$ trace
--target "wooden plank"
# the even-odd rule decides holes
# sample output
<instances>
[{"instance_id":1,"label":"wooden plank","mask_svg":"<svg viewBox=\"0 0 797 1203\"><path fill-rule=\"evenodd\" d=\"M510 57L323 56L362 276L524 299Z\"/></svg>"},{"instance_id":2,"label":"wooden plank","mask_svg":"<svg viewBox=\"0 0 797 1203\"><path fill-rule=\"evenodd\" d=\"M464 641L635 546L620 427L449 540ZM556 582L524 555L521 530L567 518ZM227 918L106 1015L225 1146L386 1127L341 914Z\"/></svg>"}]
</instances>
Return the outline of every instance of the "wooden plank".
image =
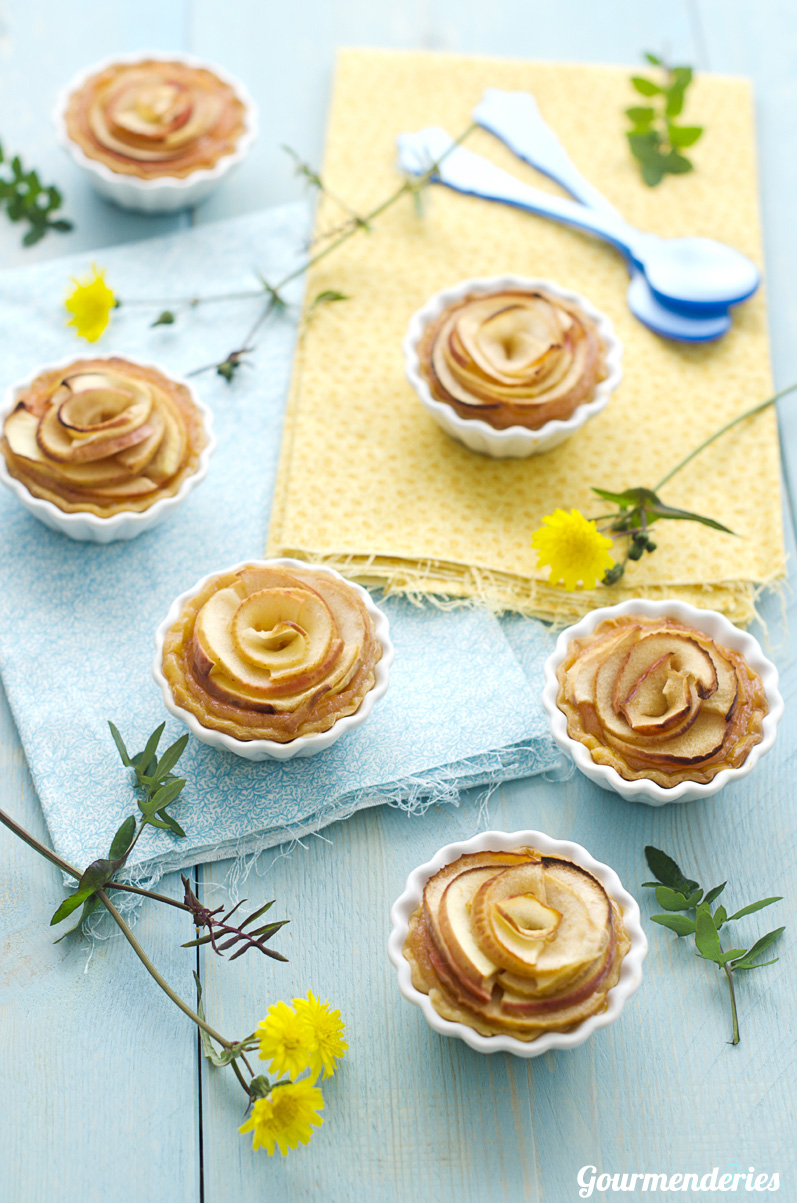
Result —
<instances>
[{"instance_id":1,"label":"wooden plank","mask_svg":"<svg viewBox=\"0 0 797 1203\"><path fill-rule=\"evenodd\" d=\"M50 1203L54 1199L100 1203L112 1198L122 1203L163 1200L164 1183L169 1183L168 1199L194 1203L199 1197L197 1045L192 1026L156 986L121 936L97 945L89 964L89 945L82 939L53 943L64 928L50 929L49 920L64 893L59 872L0 825L0 1101L1 1160L0 1203ZM192 935L191 923L179 911L150 903L143 909L136 936L173 987L189 1002L194 998L193 955L178 946ZM4 782L2 806L39 839L47 842L46 829L4 695L0 692L0 776ZM162 882L162 891L174 896L182 893L178 875L172 875Z\"/></svg>"},{"instance_id":2,"label":"wooden plank","mask_svg":"<svg viewBox=\"0 0 797 1203\"><path fill-rule=\"evenodd\" d=\"M165 233L189 224L188 214L158 216L129 213L114 207L95 193L82 172L56 142L51 114L58 92L78 71L107 56L137 50L147 43L162 50L185 50L191 0L172 0L168 5L149 0L134 4L118 3L98 5L89 0L77 0L67 6L51 1L33 6L23 0L8 0L0 9L0 112L2 116L0 139L5 154L19 153L27 169L36 168L44 184L56 183L65 195L64 214L76 223L70 234L50 234L32 249L20 246L25 227L0 220L0 266L18 266L84 249L88 250Z\"/></svg>"}]
</instances>

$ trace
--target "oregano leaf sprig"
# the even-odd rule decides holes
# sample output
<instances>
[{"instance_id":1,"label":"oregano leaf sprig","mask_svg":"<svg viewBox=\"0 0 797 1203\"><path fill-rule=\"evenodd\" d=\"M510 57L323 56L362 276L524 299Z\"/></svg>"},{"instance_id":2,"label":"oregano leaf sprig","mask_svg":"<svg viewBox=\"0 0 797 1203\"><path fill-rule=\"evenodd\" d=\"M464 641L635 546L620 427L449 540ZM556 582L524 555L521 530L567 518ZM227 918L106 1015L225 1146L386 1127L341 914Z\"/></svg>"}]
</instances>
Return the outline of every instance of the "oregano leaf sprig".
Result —
<instances>
[{"instance_id":1,"label":"oregano leaf sprig","mask_svg":"<svg viewBox=\"0 0 797 1203\"><path fill-rule=\"evenodd\" d=\"M0 144L0 164L6 164L6 172L0 172L0 202L5 208L7 217L13 222L26 221L29 227L22 239L23 246L29 247L40 241L48 231L67 232L73 228L72 223L64 218L52 216L62 207L63 196L55 185L42 185L36 170L26 171L18 154L7 162Z\"/></svg>"},{"instance_id":2,"label":"oregano leaf sprig","mask_svg":"<svg viewBox=\"0 0 797 1203\"><path fill-rule=\"evenodd\" d=\"M679 937L694 936L697 957L713 962L725 976L728 984L732 1016L732 1044L739 1044L740 1038L733 976L736 971L747 971L773 964L779 957L761 962L758 958L778 940L785 928L781 926L760 937L747 949L739 947L723 949L719 933L725 924L737 921L781 900L781 896L766 897L743 907L729 915L723 904L711 908L726 888L727 881L704 892L697 882L686 877L673 859L656 847L646 846L645 851L647 863L656 880L642 883L644 888L653 888L658 904L668 913L651 916L652 921L672 931Z\"/></svg>"},{"instance_id":3,"label":"oregano leaf sprig","mask_svg":"<svg viewBox=\"0 0 797 1203\"><path fill-rule=\"evenodd\" d=\"M695 165L682 152L696 143L704 132L701 126L678 124L676 120L683 111L687 90L693 78L693 69L684 65L671 67L657 56L647 51L644 57L651 65L660 69L660 78L656 80L643 76L632 76L630 82L634 89L650 103L643 105L635 105L624 110L632 123L626 135L631 152L640 165L642 178L649 187L657 186L666 174L684 174L692 171Z\"/></svg>"}]
</instances>

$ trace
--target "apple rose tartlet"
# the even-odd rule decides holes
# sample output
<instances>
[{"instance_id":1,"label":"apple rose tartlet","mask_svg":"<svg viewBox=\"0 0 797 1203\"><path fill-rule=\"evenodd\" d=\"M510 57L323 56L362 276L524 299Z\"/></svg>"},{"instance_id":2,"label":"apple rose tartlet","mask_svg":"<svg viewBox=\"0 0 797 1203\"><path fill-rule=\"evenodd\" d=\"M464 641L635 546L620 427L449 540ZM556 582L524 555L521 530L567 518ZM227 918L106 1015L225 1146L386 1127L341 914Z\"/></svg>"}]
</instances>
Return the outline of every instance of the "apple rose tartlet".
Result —
<instances>
[{"instance_id":1,"label":"apple rose tartlet","mask_svg":"<svg viewBox=\"0 0 797 1203\"><path fill-rule=\"evenodd\" d=\"M183 178L200 169L212 169L223 156L232 154L246 128L246 106L233 87L210 69L185 62L146 58L136 62L115 62L89 76L68 98L62 115L67 136L91 159L103 164L116 173L150 179L165 176Z\"/></svg>"},{"instance_id":2,"label":"apple rose tartlet","mask_svg":"<svg viewBox=\"0 0 797 1203\"><path fill-rule=\"evenodd\" d=\"M472 293L446 307L427 327L418 347L420 371L435 399L447 404L463 419L481 419L499 431L517 426L537 431L551 420L567 420L579 406L592 400L597 386L606 376L605 347L593 321L576 305L541 289L508 288L490 294Z\"/></svg>"},{"instance_id":3,"label":"apple rose tartlet","mask_svg":"<svg viewBox=\"0 0 797 1203\"><path fill-rule=\"evenodd\" d=\"M115 357L76 360L67 366L46 370L17 393L14 407L4 421L1 448L9 474L23 484L32 496L49 501L65 513L88 513L104 518L127 511L140 512L149 509L159 499L176 495L185 480L196 472L201 454L208 442L202 416L186 385L173 380L155 368Z\"/></svg>"},{"instance_id":4,"label":"apple rose tartlet","mask_svg":"<svg viewBox=\"0 0 797 1203\"><path fill-rule=\"evenodd\" d=\"M428 996L436 1011L446 1019L465 1024L485 1036L505 1033L524 1041L533 1041L546 1032L564 1032L606 1008L608 991L618 983L623 959L631 946L619 908L593 874L567 858L544 854L530 847L507 852L486 851L465 855L442 868L426 882L422 903L411 916L403 954L412 969L412 986Z\"/></svg>"},{"instance_id":5,"label":"apple rose tartlet","mask_svg":"<svg viewBox=\"0 0 797 1203\"><path fill-rule=\"evenodd\" d=\"M739 768L763 737L763 720L770 709L761 679L740 653L723 646L704 633L671 618L658 619L630 613L601 621L590 636L573 639L557 672L559 683L557 705L567 718L567 734L587 747L594 763L612 767L627 781L648 779L667 789L686 781L708 783L723 769Z\"/></svg>"},{"instance_id":6,"label":"apple rose tartlet","mask_svg":"<svg viewBox=\"0 0 797 1203\"><path fill-rule=\"evenodd\" d=\"M355 713L375 683L375 669L383 653L371 616L356 588L338 576L308 568L252 564L212 577L185 603L176 621L167 629L163 644L162 672L177 706L193 715L202 726L242 741L266 740L287 743L305 735L328 731L339 719Z\"/></svg>"}]
</instances>

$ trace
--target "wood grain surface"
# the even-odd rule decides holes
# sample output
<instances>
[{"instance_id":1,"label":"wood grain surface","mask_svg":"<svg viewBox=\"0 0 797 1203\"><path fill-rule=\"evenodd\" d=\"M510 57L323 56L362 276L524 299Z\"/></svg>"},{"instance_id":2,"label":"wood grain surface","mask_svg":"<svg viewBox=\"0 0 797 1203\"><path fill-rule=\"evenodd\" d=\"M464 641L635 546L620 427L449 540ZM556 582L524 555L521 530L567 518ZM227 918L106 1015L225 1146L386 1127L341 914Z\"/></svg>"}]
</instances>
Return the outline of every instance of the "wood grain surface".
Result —
<instances>
[{"instance_id":1,"label":"wood grain surface","mask_svg":"<svg viewBox=\"0 0 797 1203\"><path fill-rule=\"evenodd\" d=\"M577 1171L587 1164L609 1172L778 1171L783 1199L797 1199L795 1140L795 861L794 752L797 729L794 596L761 604L788 708L774 749L751 777L703 803L654 809L625 803L576 775L565 783L518 782L495 793L484 815L474 798L412 818L388 808L365 811L284 856L264 853L241 890L255 903L273 897L291 923L280 938L287 967L250 956L228 965L211 956L199 959L207 1009L216 1028L234 1035L250 1031L272 1001L311 989L340 1007L349 1027L350 1054L325 1090L326 1121L308 1148L269 1159L238 1134L244 1096L231 1075L200 1066L195 1035L118 938L98 946L88 966L86 946L53 945L47 921L61 893L58 872L0 828L0 1203L259 1203L263 1200L472 1203L564 1203L578 1198ZM360 0L310 0L289 6L261 0L109 0L105 3L0 0L0 141L63 187L76 230L22 252L19 229L0 219L0 264L8 266L139 238L296 198L302 191L280 146L287 142L312 162L320 161L335 46L357 44L633 64L647 48L710 70L750 75L755 80L774 366L780 387L797 378L794 200L797 189L797 112L793 84L797 14L787 0L672 0L672 4L527 0L404 0L369 5ZM643 987L617 1023L579 1048L526 1062L503 1055L485 1057L431 1032L420 1013L400 998L386 953L389 908L410 870L443 844L485 828L536 828L583 843L639 896L646 842L665 847L708 886L729 876L732 903L781 892L786 901L739 926L740 939L787 922L778 964L738 984L742 1044L731 1049L726 994L717 974L668 933L647 923L651 945ZM240 75L261 106L261 136L249 162L215 197L193 214L152 218L114 210L91 192L53 141L49 115L56 92L75 71L103 55L142 48L192 51ZM181 914L148 906L136 932L168 979L189 999L196 957L178 946L189 935ZM46 835L11 716L0 708L0 765L3 805L40 838ZM797 401L781 405L789 549L794 564L794 474L797 467ZM228 863L197 872L204 898L224 900Z\"/></svg>"}]
</instances>

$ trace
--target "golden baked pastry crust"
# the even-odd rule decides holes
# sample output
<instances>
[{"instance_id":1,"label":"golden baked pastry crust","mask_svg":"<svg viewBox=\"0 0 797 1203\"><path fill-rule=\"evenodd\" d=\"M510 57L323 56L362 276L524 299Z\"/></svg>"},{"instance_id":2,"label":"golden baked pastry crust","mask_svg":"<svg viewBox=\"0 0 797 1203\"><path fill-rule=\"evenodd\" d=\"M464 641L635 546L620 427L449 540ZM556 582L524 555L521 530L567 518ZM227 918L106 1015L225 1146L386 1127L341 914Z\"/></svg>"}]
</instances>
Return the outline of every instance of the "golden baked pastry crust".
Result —
<instances>
[{"instance_id":1,"label":"golden baked pastry crust","mask_svg":"<svg viewBox=\"0 0 797 1203\"><path fill-rule=\"evenodd\" d=\"M591 635L572 640L557 673L560 685L556 704L566 716L568 735L586 746L595 763L611 766L626 780L650 780L667 789L685 781L708 783L723 769L739 767L763 736L763 721L769 709L762 681L740 653L719 644L700 631L674 619L654 619L630 613L602 621ZM607 675L602 685L598 672Z\"/></svg>"},{"instance_id":2,"label":"golden baked pastry crust","mask_svg":"<svg viewBox=\"0 0 797 1203\"><path fill-rule=\"evenodd\" d=\"M0 445L9 473L23 484L32 495L51 502L66 513L90 513L105 518L121 512L143 512L162 498L176 495L185 479L195 473L207 439L202 416L187 388L154 368L117 357L91 359L78 359L67 366L44 371L17 397L17 404L5 421ZM58 406L65 378L78 378L82 375L107 374L116 386L129 382L132 390L147 393L152 405L137 434L130 436L135 441L110 456L81 463L81 467L90 466L92 471L84 476L105 477L110 483L110 492L104 492L102 483L72 481L61 475L65 465L58 459L51 459L41 445L40 432L45 417ZM11 443L21 446L10 433L11 426L23 414L29 415L32 451L39 461L14 452ZM129 487L139 491L115 500L113 493ZM156 423L161 432L160 441L157 436Z\"/></svg>"},{"instance_id":3,"label":"golden baked pastry crust","mask_svg":"<svg viewBox=\"0 0 797 1203\"><path fill-rule=\"evenodd\" d=\"M355 589L347 582L307 568L255 565L214 576L188 601L165 636L161 666L177 705L195 716L202 725L242 741L265 739L285 743L304 735L327 731L342 717L355 713L375 682L375 667L383 654L371 616ZM328 620L331 615L330 629L321 632L319 643L329 634L328 643L308 669L307 656L297 664L293 678L287 669L277 681L272 671L258 668L259 660L246 660L246 647L269 645L284 653L274 635L291 628L309 647ZM244 603L264 607L268 618L240 623Z\"/></svg>"},{"instance_id":4,"label":"golden baked pastry crust","mask_svg":"<svg viewBox=\"0 0 797 1203\"><path fill-rule=\"evenodd\" d=\"M606 1009L608 992L619 980L623 959L631 946L618 907L592 875L574 862L558 857L548 857L533 849L520 848L508 853L478 853L465 856L443 868L426 885L423 902L411 915L403 955L410 964L413 986L429 997L436 1011L444 1018L467 1025L485 1036L507 1034L523 1041L533 1041L546 1032L572 1030L585 1019ZM452 931L440 924L439 898L435 899L435 882L440 878L443 889L460 875L481 874L483 880L480 890L472 896L467 908L472 918L480 894L503 873L511 874L528 864L538 867L553 883L558 873L582 878L593 898L601 898L604 926L593 945L582 963L549 983L529 969L522 979L505 973L500 963L479 982L469 977L456 953L452 956ZM477 936L480 952L491 946ZM481 966L489 970L489 960ZM529 1013L519 1014L526 1006Z\"/></svg>"},{"instance_id":5,"label":"golden baked pastry crust","mask_svg":"<svg viewBox=\"0 0 797 1203\"><path fill-rule=\"evenodd\" d=\"M89 158L102 163L116 173L147 179L167 177L185 178L200 169L212 169L222 157L233 153L246 127L246 107L233 88L209 69L153 59L143 59L137 63L114 63L88 78L83 85L69 96L64 116L68 135Z\"/></svg>"},{"instance_id":6,"label":"golden baked pastry crust","mask_svg":"<svg viewBox=\"0 0 797 1203\"><path fill-rule=\"evenodd\" d=\"M537 430L553 419L567 420L580 405L593 400L597 384L606 377L605 347L594 324L579 307L542 290L507 289L488 294L472 293L446 307L436 320L428 324L418 345L420 370L435 399L451 406L462 419L481 419L497 430L517 426Z\"/></svg>"}]
</instances>

